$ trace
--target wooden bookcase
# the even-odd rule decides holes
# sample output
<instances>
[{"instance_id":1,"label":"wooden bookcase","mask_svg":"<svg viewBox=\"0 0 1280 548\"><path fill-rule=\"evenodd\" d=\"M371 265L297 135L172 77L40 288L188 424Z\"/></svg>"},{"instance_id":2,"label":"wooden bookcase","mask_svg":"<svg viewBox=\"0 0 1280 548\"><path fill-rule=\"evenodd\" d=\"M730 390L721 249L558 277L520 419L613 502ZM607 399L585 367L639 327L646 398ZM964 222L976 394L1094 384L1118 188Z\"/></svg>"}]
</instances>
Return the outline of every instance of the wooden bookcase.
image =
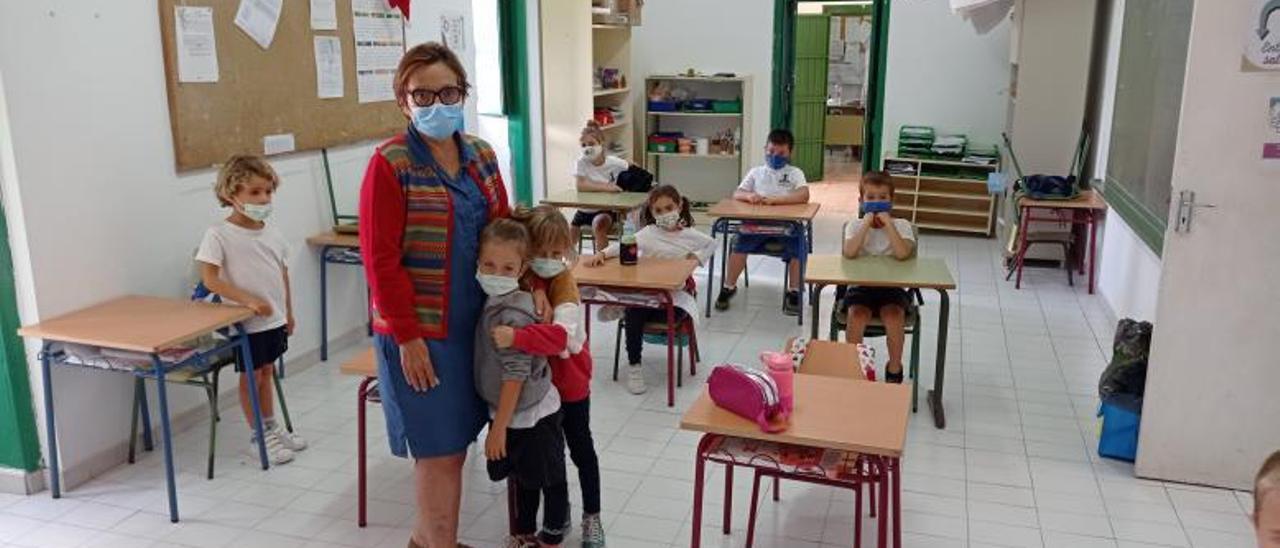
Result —
<instances>
[{"instance_id":1,"label":"wooden bookcase","mask_svg":"<svg viewBox=\"0 0 1280 548\"><path fill-rule=\"evenodd\" d=\"M999 165L984 165L961 162L915 158L887 157L884 161L885 169L891 174L895 189L893 216L908 219L921 229L980 234L991 237L994 224L995 200L988 192L987 175L1000 170ZM895 171L894 166L903 168L910 167L909 173L904 169Z\"/></svg>"},{"instance_id":2,"label":"wooden bookcase","mask_svg":"<svg viewBox=\"0 0 1280 548\"><path fill-rule=\"evenodd\" d=\"M637 149L644 151L644 167L654 174L658 182L675 185L685 197L698 204L713 203L731 195L745 174L746 168L743 152L751 145L748 116L751 111L751 78L747 76L715 76L651 75L645 79L643 90L639 90L639 104L644 113L645 125ZM741 100L741 112L728 112L648 111L647 91L660 82L691 92L698 99ZM661 131L678 131L691 138L709 138L723 130L733 130L738 138L738 148L730 153L715 153L703 154L671 152L657 152L648 150L648 136Z\"/></svg>"}]
</instances>

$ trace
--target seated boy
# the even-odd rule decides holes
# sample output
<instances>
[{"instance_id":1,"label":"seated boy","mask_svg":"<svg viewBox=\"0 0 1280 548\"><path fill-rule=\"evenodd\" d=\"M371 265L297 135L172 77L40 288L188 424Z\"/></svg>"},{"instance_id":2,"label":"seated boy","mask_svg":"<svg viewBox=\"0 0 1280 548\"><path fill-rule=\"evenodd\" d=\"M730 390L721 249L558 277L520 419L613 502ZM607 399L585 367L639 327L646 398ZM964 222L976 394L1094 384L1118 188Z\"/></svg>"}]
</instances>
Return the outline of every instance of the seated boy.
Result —
<instances>
[{"instance_id":1,"label":"seated boy","mask_svg":"<svg viewBox=\"0 0 1280 548\"><path fill-rule=\"evenodd\" d=\"M1280 548L1280 451L1276 451L1267 458L1256 476L1254 488L1254 506L1253 519L1259 548Z\"/></svg>"},{"instance_id":2,"label":"seated boy","mask_svg":"<svg viewBox=\"0 0 1280 548\"><path fill-rule=\"evenodd\" d=\"M900 261L912 257L915 243L912 225L906 220L892 217L886 208L891 207L895 189L888 174L882 171L872 171L863 175L860 187L860 204L867 213L846 225L844 236L843 256L850 259L869 256L892 256ZM886 382L901 383L903 378L902 357L905 338L905 313L910 304L910 297L904 289L891 287L855 287L848 288L845 298L847 309L846 337L849 343L861 343L865 329L871 318L878 314L885 326L889 358L885 371Z\"/></svg>"},{"instance_id":3,"label":"seated boy","mask_svg":"<svg viewBox=\"0 0 1280 548\"><path fill-rule=\"evenodd\" d=\"M784 129L775 129L767 136L766 153L766 165L754 167L745 177L733 195L734 199L752 204L777 205L808 203L810 195L803 170L789 164L794 142L793 133ZM781 254L789 269L789 279L783 310L786 315L795 316L800 314L800 246L807 245L802 235L781 236L752 234L738 234L728 261L728 270L715 304L716 310L727 310L736 292L736 282L746 268L748 254Z\"/></svg>"}]
</instances>

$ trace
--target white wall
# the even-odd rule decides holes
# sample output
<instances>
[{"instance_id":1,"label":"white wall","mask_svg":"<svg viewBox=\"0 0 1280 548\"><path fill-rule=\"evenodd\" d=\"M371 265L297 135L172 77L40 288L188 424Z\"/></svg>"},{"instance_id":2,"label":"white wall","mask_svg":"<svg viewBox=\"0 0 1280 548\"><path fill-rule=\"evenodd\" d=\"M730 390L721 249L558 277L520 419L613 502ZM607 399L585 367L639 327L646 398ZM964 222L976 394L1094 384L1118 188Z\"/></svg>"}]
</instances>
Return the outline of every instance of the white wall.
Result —
<instances>
[{"instance_id":1,"label":"white wall","mask_svg":"<svg viewBox=\"0 0 1280 548\"><path fill-rule=\"evenodd\" d=\"M1154 321L1162 263L1160 257L1141 240L1117 213L1111 212L1105 218L1099 240L1098 290L1116 318L1131 318L1148 321ZM1105 67L1099 119L1096 124L1097 132L1091 137L1094 144L1094 179L1104 179L1110 148L1111 130L1123 24L1124 0L1116 0L1111 7L1110 28L1101 31L1107 33Z\"/></svg>"},{"instance_id":2,"label":"white wall","mask_svg":"<svg viewBox=\"0 0 1280 548\"><path fill-rule=\"evenodd\" d=\"M691 68L707 73L728 72L752 76L753 89L749 112L748 138L744 144L744 162L747 167L763 163L763 141L770 128L774 0L703 0L694 2L678 0L650 0L644 4L643 25L634 28L632 38L632 82L641 82L649 75L683 72ZM637 104L643 104L644 95L637 95Z\"/></svg>"},{"instance_id":3,"label":"white wall","mask_svg":"<svg viewBox=\"0 0 1280 548\"><path fill-rule=\"evenodd\" d=\"M907 2L893 2L890 13L885 90L884 141L883 155L896 154L898 130L904 124L932 125L939 133L964 133L973 143L997 144L1006 125L1008 101L1010 26L1007 19L987 34L979 35L967 20L951 13L947 0L914 0Z\"/></svg>"},{"instance_id":4,"label":"white wall","mask_svg":"<svg viewBox=\"0 0 1280 548\"><path fill-rule=\"evenodd\" d=\"M80 2L68 3L0 2L0 73L3 77L0 119L0 156L6 213L12 237L21 320L30 323L123 294L135 293L183 297L187 294L193 251L204 229L224 216L210 192L215 173L207 170L175 174L158 24L154 2ZM54 376L61 453L70 485L121 461L127 436L131 383L124 377L59 369ZM291 341L291 356L306 354L318 348L318 260L303 239L331 226L328 198L317 153L301 153L271 160L282 179L272 222L288 236L293 248L291 270L298 330ZM363 329L364 281L356 268L335 267L330 270L330 334L334 337ZM171 413L199 408L203 396L199 390L172 389ZM361 165L371 151L368 143L334 151L336 161ZM43 423L42 383L37 365L31 376L39 420ZM32 365L36 346L27 344Z\"/></svg>"}]
</instances>

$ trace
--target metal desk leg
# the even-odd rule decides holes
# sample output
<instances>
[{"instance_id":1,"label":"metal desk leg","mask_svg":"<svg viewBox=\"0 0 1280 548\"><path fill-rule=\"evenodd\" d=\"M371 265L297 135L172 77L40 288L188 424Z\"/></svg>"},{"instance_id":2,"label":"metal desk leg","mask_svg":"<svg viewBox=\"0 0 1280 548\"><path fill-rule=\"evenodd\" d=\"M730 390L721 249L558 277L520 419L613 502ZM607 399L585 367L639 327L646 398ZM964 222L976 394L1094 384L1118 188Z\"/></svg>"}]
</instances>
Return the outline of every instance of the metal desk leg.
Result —
<instances>
[{"instance_id":1,"label":"metal desk leg","mask_svg":"<svg viewBox=\"0 0 1280 548\"><path fill-rule=\"evenodd\" d=\"M695 463L695 472L693 506L691 548L700 548L703 505L703 497L705 485L705 465L704 450L713 436L704 434L700 441L696 450Z\"/></svg>"},{"instance_id":2,"label":"metal desk leg","mask_svg":"<svg viewBox=\"0 0 1280 548\"><path fill-rule=\"evenodd\" d=\"M1097 212L1090 210L1086 213L1089 218L1089 255L1088 259L1089 279L1089 285L1088 290L1089 294L1093 294L1095 290L1095 284L1096 266L1095 262L1096 254L1096 239L1098 224L1098 217Z\"/></svg>"},{"instance_id":3,"label":"metal desk leg","mask_svg":"<svg viewBox=\"0 0 1280 548\"><path fill-rule=\"evenodd\" d=\"M821 292L825 285L814 283L810 285L811 328L811 340L817 340L819 336L818 329L819 331L820 299Z\"/></svg>"},{"instance_id":4,"label":"metal desk leg","mask_svg":"<svg viewBox=\"0 0 1280 548\"><path fill-rule=\"evenodd\" d=\"M48 355L49 346L46 342L41 352L41 360L47 441L52 498L60 498L60 473L52 387L50 359Z\"/></svg>"},{"instance_id":5,"label":"metal desk leg","mask_svg":"<svg viewBox=\"0 0 1280 548\"><path fill-rule=\"evenodd\" d=\"M674 353L675 345L674 335L675 327L675 308L674 303L667 297L665 305L667 316L667 324L666 328L667 340L667 379L668 407L674 407L674 386L676 373L675 370L675 357Z\"/></svg>"},{"instance_id":6,"label":"metal desk leg","mask_svg":"<svg viewBox=\"0 0 1280 548\"><path fill-rule=\"evenodd\" d=\"M153 451L154 445L152 434L152 424L149 409L149 404L145 392L145 380L140 377L137 380L140 392L140 412L143 431L142 430L143 448L147 451Z\"/></svg>"},{"instance_id":7,"label":"metal desk leg","mask_svg":"<svg viewBox=\"0 0 1280 548\"><path fill-rule=\"evenodd\" d=\"M949 293L944 289L938 289L940 297L939 320L939 328L935 369L934 388L928 391L927 401L934 417L935 427L943 430L946 426L946 422L942 399L943 394L949 315Z\"/></svg>"},{"instance_id":8,"label":"metal desk leg","mask_svg":"<svg viewBox=\"0 0 1280 548\"><path fill-rule=\"evenodd\" d=\"M889 521L888 499L890 490L889 483L889 469L886 457L879 457L879 476L880 490L878 502L880 514L878 518L877 545L880 548L887 548L888 531Z\"/></svg>"},{"instance_id":9,"label":"metal desk leg","mask_svg":"<svg viewBox=\"0 0 1280 548\"><path fill-rule=\"evenodd\" d=\"M247 380L254 420L253 428L258 440L259 456L262 469L267 471L269 464L265 448L264 431L260 403L257 390L252 355L248 340L248 335L241 324L236 324L239 331L241 361L245 366L243 375L247 375ZM167 414L164 418L167 432Z\"/></svg>"},{"instance_id":10,"label":"metal desk leg","mask_svg":"<svg viewBox=\"0 0 1280 548\"><path fill-rule=\"evenodd\" d=\"M358 510L358 526L364 528L367 524L367 461L366 434L366 408L369 385L376 377L366 377L359 386L357 392L357 452L358 482L357 486Z\"/></svg>"},{"instance_id":11,"label":"metal desk leg","mask_svg":"<svg viewBox=\"0 0 1280 548\"><path fill-rule=\"evenodd\" d=\"M900 460L896 458L887 459L888 467L891 473L890 478L892 492L891 494L892 500L891 509L893 544L895 548L901 548L902 543L901 518L901 493Z\"/></svg>"},{"instance_id":12,"label":"metal desk leg","mask_svg":"<svg viewBox=\"0 0 1280 548\"><path fill-rule=\"evenodd\" d=\"M320 251L320 326L321 330L320 351L321 361L327 361L328 355L327 316L327 270L329 246L323 246ZM246 370L251 370L251 367Z\"/></svg>"},{"instance_id":13,"label":"metal desk leg","mask_svg":"<svg viewBox=\"0 0 1280 548\"><path fill-rule=\"evenodd\" d=\"M1027 245L1027 231L1029 227L1029 217L1031 209L1026 207L1021 207L1021 212L1019 230L1018 243L1015 252L1015 260L1016 276L1015 289L1020 289Z\"/></svg>"},{"instance_id":14,"label":"metal desk leg","mask_svg":"<svg viewBox=\"0 0 1280 548\"><path fill-rule=\"evenodd\" d=\"M157 385L159 411L162 427L163 449L170 521L174 523L179 522L176 494L172 448L172 440L167 401L167 394L164 365L157 354L152 354L152 364Z\"/></svg>"}]
</instances>

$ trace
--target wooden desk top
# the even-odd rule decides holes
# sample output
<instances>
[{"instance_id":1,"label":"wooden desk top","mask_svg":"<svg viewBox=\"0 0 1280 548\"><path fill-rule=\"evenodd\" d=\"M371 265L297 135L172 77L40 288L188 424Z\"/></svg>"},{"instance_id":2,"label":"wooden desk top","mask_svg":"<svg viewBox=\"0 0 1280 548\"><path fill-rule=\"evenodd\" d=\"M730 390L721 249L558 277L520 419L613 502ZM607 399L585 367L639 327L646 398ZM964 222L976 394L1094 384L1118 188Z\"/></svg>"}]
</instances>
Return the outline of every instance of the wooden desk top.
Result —
<instances>
[{"instance_id":1,"label":"wooden desk top","mask_svg":"<svg viewBox=\"0 0 1280 548\"><path fill-rule=\"evenodd\" d=\"M582 261L574 268L573 275L579 285L604 286L637 289L653 289L678 290L684 287L685 282L692 274L697 266L697 261L692 259L661 259L640 257L638 264L633 266L622 266L617 258L607 260L603 265L596 267L588 267Z\"/></svg>"},{"instance_id":2,"label":"wooden desk top","mask_svg":"<svg viewBox=\"0 0 1280 548\"><path fill-rule=\"evenodd\" d=\"M646 193L623 192L619 193L601 192L583 192L571 189L544 198L541 203L557 207L561 207L600 210L627 211L639 207L645 203L648 197Z\"/></svg>"},{"instance_id":3,"label":"wooden desk top","mask_svg":"<svg viewBox=\"0 0 1280 548\"><path fill-rule=\"evenodd\" d=\"M809 255L805 270L804 281L808 283L855 285L874 287L894 287L940 289L954 289L956 285L945 262L941 258L921 257L900 261L890 257L862 257L855 259L847 259L837 254Z\"/></svg>"},{"instance_id":4,"label":"wooden desk top","mask_svg":"<svg viewBox=\"0 0 1280 548\"><path fill-rule=\"evenodd\" d=\"M331 231L327 231L311 236L306 240L309 245L316 246L329 246L353 248L360 248L359 238L357 234L341 234Z\"/></svg>"},{"instance_id":5,"label":"wooden desk top","mask_svg":"<svg viewBox=\"0 0 1280 548\"><path fill-rule=\"evenodd\" d=\"M800 370L802 374L844 378L854 380L865 380L860 367L857 345L849 343L820 340L812 340L808 342Z\"/></svg>"},{"instance_id":6,"label":"wooden desk top","mask_svg":"<svg viewBox=\"0 0 1280 548\"><path fill-rule=\"evenodd\" d=\"M1107 210L1107 205L1100 195L1094 190L1084 190L1076 198L1069 200L1036 200L1025 197L1020 198L1019 203L1019 207L1051 208L1062 209L1076 209Z\"/></svg>"},{"instance_id":7,"label":"wooden desk top","mask_svg":"<svg viewBox=\"0 0 1280 548\"><path fill-rule=\"evenodd\" d=\"M774 434L763 433L755 422L738 416L715 405L706 389L683 416L680 425L684 429L737 437L895 457L903 453L910 410L910 384L877 383L807 374L797 374L794 378L795 403L788 430Z\"/></svg>"},{"instance_id":8,"label":"wooden desk top","mask_svg":"<svg viewBox=\"0 0 1280 548\"><path fill-rule=\"evenodd\" d=\"M68 342L148 353L155 353L252 317L254 313L246 307L149 296L124 296L18 329L18 335L50 341Z\"/></svg>"},{"instance_id":9,"label":"wooden desk top","mask_svg":"<svg viewBox=\"0 0 1280 548\"><path fill-rule=\"evenodd\" d=\"M340 366L340 372L343 374L364 377L377 377L377 365L374 350L372 347L366 349Z\"/></svg>"},{"instance_id":10,"label":"wooden desk top","mask_svg":"<svg viewBox=\"0 0 1280 548\"><path fill-rule=\"evenodd\" d=\"M744 220L804 221L812 220L816 215L820 207L820 203L812 202L804 204L776 205L755 205L730 198L726 198L717 203L708 210L707 214L712 217L730 218Z\"/></svg>"}]
</instances>

